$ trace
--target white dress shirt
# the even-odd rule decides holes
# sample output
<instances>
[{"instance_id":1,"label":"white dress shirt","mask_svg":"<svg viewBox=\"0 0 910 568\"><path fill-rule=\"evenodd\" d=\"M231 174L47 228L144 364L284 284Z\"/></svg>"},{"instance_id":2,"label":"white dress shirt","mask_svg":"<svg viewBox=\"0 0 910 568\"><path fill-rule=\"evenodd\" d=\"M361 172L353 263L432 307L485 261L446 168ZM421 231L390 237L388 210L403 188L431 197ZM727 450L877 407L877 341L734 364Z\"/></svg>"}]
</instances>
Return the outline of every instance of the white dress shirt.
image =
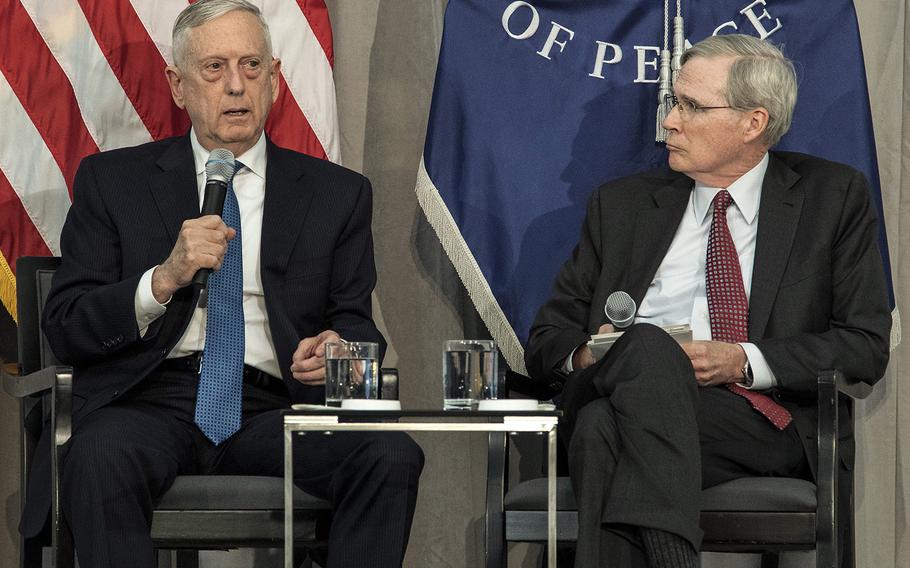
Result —
<instances>
[{"instance_id":1,"label":"white dress shirt","mask_svg":"<svg viewBox=\"0 0 910 568\"><path fill-rule=\"evenodd\" d=\"M266 143L264 133L254 146L236 159L245 165L233 177L233 188L238 200L241 218L243 273L243 305L245 328L245 343L244 362L278 378L281 374L269 327L260 271L261 234L265 188L266 156ZM150 324L167 312L166 304L158 304L152 293L152 267L142 277L135 293L135 311L140 334L144 334ZM181 357L204 349L207 310L197 306L185 332L167 358ZM209 153L198 143L195 132L191 130L190 137L194 160L200 209L204 195L205 179L205 166Z\"/></svg>"},{"instance_id":2,"label":"white dress shirt","mask_svg":"<svg viewBox=\"0 0 910 568\"><path fill-rule=\"evenodd\" d=\"M659 326L690 324L694 340L711 340L711 333L705 282L705 268L707 247L713 215L711 206L715 195L724 188L712 188L696 183L672 242L655 275L636 314L635 323L649 323ZM761 190L770 157L766 153L762 160L753 168L726 188L733 198L733 203L727 210L727 221L738 254L746 296L750 297ZM775 386L777 381L760 350L752 343L741 343L752 369L754 380L751 388L760 390ZM572 352L567 360L566 370L571 371Z\"/></svg>"}]
</instances>

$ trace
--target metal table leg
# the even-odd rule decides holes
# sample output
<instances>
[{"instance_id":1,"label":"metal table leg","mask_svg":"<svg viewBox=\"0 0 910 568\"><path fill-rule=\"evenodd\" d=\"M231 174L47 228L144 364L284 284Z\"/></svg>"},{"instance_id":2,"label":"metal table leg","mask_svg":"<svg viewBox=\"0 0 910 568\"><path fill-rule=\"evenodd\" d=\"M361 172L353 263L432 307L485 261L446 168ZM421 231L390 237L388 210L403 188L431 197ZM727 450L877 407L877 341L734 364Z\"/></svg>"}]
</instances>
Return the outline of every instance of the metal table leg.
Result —
<instances>
[{"instance_id":1,"label":"metal table leg","mask_svg":"<svg viewBox=\"0 0 910 568\"><path fill-rule=\"evenodd\" d=\"M556 446L557 440L556 427L554 424L548 435L548 509L547 513L548 535L548 568L556 568Z\"/></svg>"},{"instance_id":2,"label":"metal table leg","mask_svg":"<svg viewBox=\"0 0 910 568\"><path fill-rule=\"evenodd\" d=\"M285 568L293 568L293 553L294 549L293 526L293 470L292 447L292 438L293 434L289 427L285 424L284 431L284 564Z\"/></svg>"}]
</instances>

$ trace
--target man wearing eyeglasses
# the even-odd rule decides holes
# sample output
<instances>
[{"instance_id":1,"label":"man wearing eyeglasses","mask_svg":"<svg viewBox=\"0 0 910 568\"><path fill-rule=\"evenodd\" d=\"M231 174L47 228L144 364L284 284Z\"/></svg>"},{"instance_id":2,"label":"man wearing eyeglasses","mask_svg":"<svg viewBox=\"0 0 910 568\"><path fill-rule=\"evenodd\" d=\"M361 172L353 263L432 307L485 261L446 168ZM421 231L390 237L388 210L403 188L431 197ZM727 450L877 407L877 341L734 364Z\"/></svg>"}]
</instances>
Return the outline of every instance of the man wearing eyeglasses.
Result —
<instances>
[{"instance_id":1,"label":"man wearing eyeglasses","mask_svg":"<svg viewBox=\"0 0 910 568\"><path fill-rule=\"evenodd\" d=\"M579 531L575 567L628 566L695 567L702 534L699 528L700 489L741 477L766 475L811 478L815 469L816 376L819 369L835 368L872 384L883 375L888 359L890 317L884 275L876 244L876 217L864 177L850 167L801 154L769 151L788 130L798 90L793 65L772 45L747 35L710 37L686 51L666 120L669 169L636 175L604 184L591 196L579 243L557 278L551 299L542 307L531 330L526 356L528 370L536 379L565 381L561 404L566 418L559 431L568 439L569 468L579 508ZM591 334L612 330L602 313L606 298L614 291L627 290L639 307L633 324L604 357L597 361L586 344ZM841 484L849 492L853 452L852 424L844 411ZM660 326L690 324L694 340L679 345Z\"/></svg>"}]
</instances>

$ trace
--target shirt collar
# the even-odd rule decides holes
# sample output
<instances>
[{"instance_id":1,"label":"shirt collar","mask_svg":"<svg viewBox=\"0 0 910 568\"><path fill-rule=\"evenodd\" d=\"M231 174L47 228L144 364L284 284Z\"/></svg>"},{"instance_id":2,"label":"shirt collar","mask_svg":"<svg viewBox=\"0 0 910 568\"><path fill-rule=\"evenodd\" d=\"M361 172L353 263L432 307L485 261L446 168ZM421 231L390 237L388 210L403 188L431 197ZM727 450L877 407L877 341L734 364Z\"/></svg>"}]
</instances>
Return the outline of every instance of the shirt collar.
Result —
<instances>
[{"instance_id":1,"label":"shirt collar","mask_svg":"<svg viewBox=\"0 0 910 568\"><path fill-rule=\"evenodd\" d=\"M769 154L765 153L761 161L750 170L731 184L726 188L733 198L734 202L748 224L752 224L758 213L762 185L769 162ZM694 213L696 217L696 221L699 225L704 222L715 196L722 188L709 187L696 182L693 197Z\"/></svg>"},{"instance_id":2,"label":"shirt collar","mask_svg":"<svg viewBox=\"0 0 910 568\"><path fill-rule=\"evenodd\" d=\"M263 132L256 144L240 156L235 156L235 159L243 163L245 167L244 172L248 170L259 177L264 179L266 167L266 146L265 135ZM195 165L195 171L197 175L204 174L205 170L205 165L208 159L210 152L203 148L197 139L194 128L190 131L190 139Z\"/></svg>"}]
</instances>

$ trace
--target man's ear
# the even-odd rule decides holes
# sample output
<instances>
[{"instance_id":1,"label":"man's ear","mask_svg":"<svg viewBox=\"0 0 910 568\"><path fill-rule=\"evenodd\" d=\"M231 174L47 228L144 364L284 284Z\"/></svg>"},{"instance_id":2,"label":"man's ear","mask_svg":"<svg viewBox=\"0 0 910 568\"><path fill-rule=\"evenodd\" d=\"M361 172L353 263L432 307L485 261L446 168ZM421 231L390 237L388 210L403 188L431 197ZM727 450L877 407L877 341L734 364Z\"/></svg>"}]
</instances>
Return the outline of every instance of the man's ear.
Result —
<instances>
[{"instance_id":1,"label":"man's ear","mask_svg":"<svg viewBox=\"0 0 910 568\"><path fill-rule=\"evenodd\" d=\"M165 71L172 96L173 99L178 108L183 109L185 108L185 102L183 90L182 77L180 70L175 66L171 65L166 67Z\"/></svg>"},{"instance_id":2,"label":"man's ear","mask_svg":"<svg viewBox=\"0 0 910 568\"><path fill-rule=\"evenodd\" d=\"M272 91L272 104L276 101L280 93L280 83L279 76L280 74L281 60L273 57L269 71Z\"/></svg>"},{"instance_id":3,"label":"man's ear","mask_svg":"<svg viewBox=\"0 0 910 568\"><path fill-rule=\"evenodd\" d=\"M750 111L745 114L747 121L744 126L743 137L743 142L748 144L763 137L767 129L769 117L768 111L764 107L759 107Z\"/></svg>"}]
</instances>

